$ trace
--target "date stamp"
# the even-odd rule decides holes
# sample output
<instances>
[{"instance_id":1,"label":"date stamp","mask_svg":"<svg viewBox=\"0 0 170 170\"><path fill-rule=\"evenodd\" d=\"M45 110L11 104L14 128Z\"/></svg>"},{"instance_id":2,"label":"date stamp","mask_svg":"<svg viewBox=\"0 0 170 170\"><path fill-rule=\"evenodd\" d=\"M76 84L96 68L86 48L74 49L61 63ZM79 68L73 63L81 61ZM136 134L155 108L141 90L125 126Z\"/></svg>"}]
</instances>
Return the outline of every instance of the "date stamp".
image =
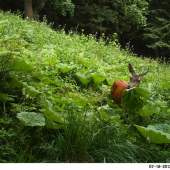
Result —
<instances>
[{"instance_id":1,"label":"date stamp","mask_svg":"<svg viewBox=\"0 0 170 170\"><path fill-rule=\"evenodd\" d=\"M170 165L165 164L165 165L160 164L162 165L159 164L155 165L151 165L150 163L149 168L170 168Z\"/></svg>"}]
</instances>

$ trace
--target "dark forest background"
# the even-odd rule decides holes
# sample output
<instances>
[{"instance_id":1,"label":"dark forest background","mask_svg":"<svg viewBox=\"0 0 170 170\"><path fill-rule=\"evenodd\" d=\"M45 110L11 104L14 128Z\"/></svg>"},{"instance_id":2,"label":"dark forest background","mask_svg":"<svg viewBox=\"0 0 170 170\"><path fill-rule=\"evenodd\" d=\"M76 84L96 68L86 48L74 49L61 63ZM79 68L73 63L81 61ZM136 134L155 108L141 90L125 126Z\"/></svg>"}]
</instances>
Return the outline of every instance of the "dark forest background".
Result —
<instances>
[{"instance_id":1,"label":"dark forest background","mask_svg":"<svg viewBox=\"0 0 170 170\"><path fill-rule=\"evenodd\" d=\"M32 20L38 20L42 21L46 15L47 22L51 23L54 29L63 28L67 31L77 32L87 34L85 35L92 34L98 38L102 36L106 38L106 44L116 38L120 43L122 48L126 48L133 49L133 52L140 56L144 56L149 57L156 59L157 58L169 60L170 44L170 4L170 0L71 0L4 0L0 0L0 9L5 11L9 11L17 13L19 11L23 13L23 17L27 17Z\"/></svg>"}]
</instances>

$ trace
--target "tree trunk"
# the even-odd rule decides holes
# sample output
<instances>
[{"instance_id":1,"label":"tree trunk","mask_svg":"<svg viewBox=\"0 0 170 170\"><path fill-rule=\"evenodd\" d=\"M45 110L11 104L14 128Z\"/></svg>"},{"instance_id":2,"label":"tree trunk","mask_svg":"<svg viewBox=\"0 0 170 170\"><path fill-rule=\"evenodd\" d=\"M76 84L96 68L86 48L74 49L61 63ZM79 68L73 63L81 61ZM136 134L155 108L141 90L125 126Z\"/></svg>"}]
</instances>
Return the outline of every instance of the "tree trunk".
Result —
<instances>
[{"instance_id":1,"label":"tree trunk","mask_svg":"<svg viewBox=\"0 0 170 170\"><path fill-rule=\"evenodd\" d=\"M37 0L37 3L35 9L34 7L34 11L32 5L32 0L24 0L24 4L25 18L27 17L31 20L37 20L37 17L39 13L43 8L47 0Z\"/></svg>"},{"instance_id":2,"label":"tree trunk","mask_svg":"<svg viewBox=\"0 0 170 170\"><path fill-rule=\"evenodd\" d=\"M155 49L155 54L156 58L159 58L159 51L158 47L155 47L154 51Z\"/></svg>"},{"instance_id":3,"label":"tree trunk","mask_svg":"<svg viewBox=\"0 0 170 170\"><path fill-rule=\"evenodd\" d=\"M47 0L37 0L37 4L35 8L34 9L33 19L36 20L37 20L37 15L38 17L39 13L43 8Z\"/></svg>"},{"instance_id":4,"label":"tree trunk","mask_svg":"<svg viewBox=\"0 0 170 170\"><path fill-rule=\"evenodd\" d=\"M120 31L119 31L119 22L117 18L117 23L116 23L116 34L117 34L117 39L118 39L118 41L120 43ZM118 18L118 17L117 17Z\"/></svg>"},{"instance_id":5,"label":"tree trunk","mask_svg":"<svg viewBox=\"0 0 170 170\"><path fill-rule=\"evenodd\" d=\"M24 8L25 14L24 12L24 17L27 18L28 17L31 21L33 18L33 13L32 4L32 0L24 0Z\"/></svg>"},{"instance_id":6,"label":"tree trunk","mask_svg":"<svg viewBox=\"0 0 170 170\"><path fill-rule=\"evenodd\" d=\"M120 35L119 24L119 20L118 11L116 7L115 6L116 18L116 29L117 39L120 44Z\"/></svg>"},{"instance_id":7,"label":"tree trunk","mask_svg":"<svg viewBox=\"0 0 170 170\"><path fill-rule=\"evenodd\" d=\"M100 35L102 38L102 21L100 21ZM102 6L101 0L99 0L99 6L101 11L102 9L101 5Z\"/></svg>"},{"instance_id":8,"label":"tree trunk","mask_svg":"<svg viewBox=\"0 0 170 170\"><path fill-rule=\"evenodd\" d=\"M154 51L155 49L155 57L158 58L159 58L159 50L158 46L155 46ZM155 38L154 41L155 45L157 41L156 40Z\"/></svg>"}]
</instances>

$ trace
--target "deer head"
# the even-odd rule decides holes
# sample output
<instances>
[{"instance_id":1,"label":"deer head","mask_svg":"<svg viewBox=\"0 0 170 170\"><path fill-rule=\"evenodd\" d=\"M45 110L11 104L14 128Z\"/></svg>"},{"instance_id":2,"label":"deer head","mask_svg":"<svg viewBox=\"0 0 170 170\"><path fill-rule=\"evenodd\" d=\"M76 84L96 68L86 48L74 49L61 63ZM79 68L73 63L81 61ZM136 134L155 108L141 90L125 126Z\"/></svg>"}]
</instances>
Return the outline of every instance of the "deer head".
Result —
<instances>
[{"instance_id":1,"label":"deer head","mask_svg":"<svg viewBox=\"0 0 170 170\"><path fill-rule=\"evenodd\" d=\"M135 87L139 87L140 83L140 82L145 75L146 75L149 70L149 69L144 72L144 73L137 75L134 70L131 64L129 62L129 71L132 75L130 78L130 82L127 86L126 89L129 89Z\"/></svg>"}]
</instances>

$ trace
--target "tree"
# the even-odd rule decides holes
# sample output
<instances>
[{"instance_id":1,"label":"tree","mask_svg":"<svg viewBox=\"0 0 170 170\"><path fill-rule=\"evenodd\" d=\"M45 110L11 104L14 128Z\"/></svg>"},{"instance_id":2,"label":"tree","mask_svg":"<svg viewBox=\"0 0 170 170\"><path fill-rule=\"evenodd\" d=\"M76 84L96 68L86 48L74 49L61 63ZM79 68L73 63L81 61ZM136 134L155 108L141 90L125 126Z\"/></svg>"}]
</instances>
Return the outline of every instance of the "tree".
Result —
<instances>
[{"instance_id":1,"label":"tree","mask_svg":"<svg viewBox=\"0 0 170 170\"><path fill-rule=\"evenodd\" d=\"M146 18L143 14L146 9L148 5L148 3L144 0L137 0L133 1L131 0L116 0L118 1L112 0L82 0L78 2L76 1L78 0L73 0L73 4L74 2L76 4L76 8L75 21L79 23L81 27L86 27L87 29L91 28L91 32L94 34L95 32L99 32L101 36L103 32L108 34L112 34L116 32L118 36L117 38L119 39L121 33L125 31L128 31L130 28L135 26L137 28L143 25L146 25Z\"/></svg>"},{"instance_id":2,"label":"tree","mask_svg":"<svg viewBox=\"0 0 170 170\"><path fill-rule=\"evenodd\" d=\"M145 39L147 44L146 44L148 48L154 49L156 58L159 58L160 56L165 57L169 57L170 47L170 39L169 41L170 33L170 14L169 10L170 6L170 0L163 1L163 0L156 1L154 0L150 0L149 9L147 13L148 23L145 29L144 30L144 39Z\"/></svg>"},{"instance_id":3,"label":"tree","mask_svg":"<svg viewBox=\"0 0 170 170\"><path fill-rule=\"evenodd\" d=\"M119 38L119 34L122 34L122 32L126 32L130 30L131 27L136 27L136 29L137 29L142 26L146 25L146 18L144 15L144 13L148 6L148 3L144 0L137 0L133 1L129 0L123 1L125 0L119 0L117 1L111 0L112 8L113 9L114 9L116 13L115 12L116 19L113 24L113 20L112 23L113 25L114 23L116 30L116 32L118 36L118 40Z\"/></svg>"},{"instance_id":4,"label":"tree","mask_svg":"<svg viewBox=\"0 0 170 170\"><path fill-rule=\"evenodd\" d=\"M39 13L43 8L47 0L38 0L36 1L36 5L34 9L33 8L32 0L24 0L24 14L25 18L27 17L31 20L37 20L37 17Z\"/></svg>"},{"instance_id":5,"label":"tree","mask_svg":"<svg viewBox=\"0 0 170 170\"><path fill-rule=\"evenodd\" d=\"M31 20L37 20L37 15L38 17L39 13L44 7L47 1L51 4L52 7L53 5L53 9L54 11L57 10L64 16L66 16L66 13L69 12L72 17L74 13L74 4L70 1L72 0L36 0L36 2L31 0L24 0L24 14L25 18L27 17Z\"/></svg>"}]
</instances>

